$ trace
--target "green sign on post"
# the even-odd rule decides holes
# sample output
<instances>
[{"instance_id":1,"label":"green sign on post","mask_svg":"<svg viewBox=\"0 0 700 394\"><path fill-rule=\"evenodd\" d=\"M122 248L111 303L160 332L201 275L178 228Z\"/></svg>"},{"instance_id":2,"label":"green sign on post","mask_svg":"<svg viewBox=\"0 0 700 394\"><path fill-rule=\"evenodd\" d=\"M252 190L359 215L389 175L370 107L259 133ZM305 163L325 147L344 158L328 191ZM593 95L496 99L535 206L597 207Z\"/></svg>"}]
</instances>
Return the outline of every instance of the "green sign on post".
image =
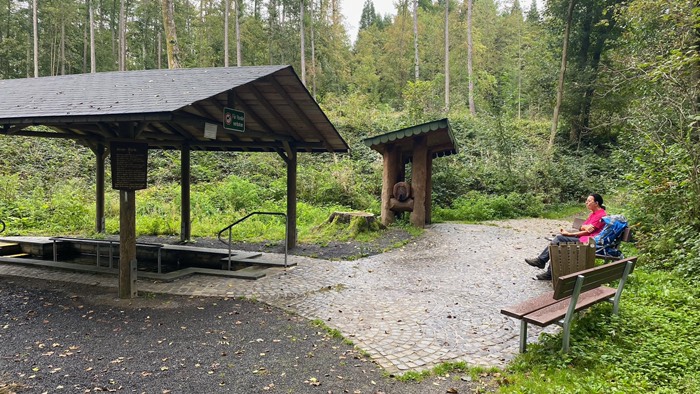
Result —
<instances>
[{"instance_id":1,"label":"green sign on post","mask_svg":"<svg viewBox=\"0 0 700 394\"><path fill-rule=\"evenodd\" d=\"M223 125L224 129L240 132L245 132L245 115L243 111L239 111L234 109L225 107L224 110Z\"/></svg>"}]
</instances>

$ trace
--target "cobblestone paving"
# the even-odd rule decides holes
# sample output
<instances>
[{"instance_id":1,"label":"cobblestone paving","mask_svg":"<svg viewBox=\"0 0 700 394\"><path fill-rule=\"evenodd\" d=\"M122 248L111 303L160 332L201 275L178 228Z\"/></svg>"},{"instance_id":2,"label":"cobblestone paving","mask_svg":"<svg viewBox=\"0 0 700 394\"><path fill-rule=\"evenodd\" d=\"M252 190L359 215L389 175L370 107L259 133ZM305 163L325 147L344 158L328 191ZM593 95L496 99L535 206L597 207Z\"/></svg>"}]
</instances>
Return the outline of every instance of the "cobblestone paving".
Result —
<instances>
[{"instance_id":1,"label":"cobblestone paving","mask_svg":"<svg viewBox=\"0 0 700 394\"><path fill-rule=\"evenodd\" d=\"M527 219L501 222L491 225L440 224L430 226L418 240L391 252L354 261L328 261L295 256L289 256L298 266L285 270L277 269L261 280L249 281L197 275L169 283L138 280L138 291L198 296L248 297L291 311L307 318L321 320L329 327L336 329L366 352L389 373L401 373L411 370L423 370L448 361L464 361L471 365L490 366L503 366L517 354L519 323L501 314L499 309L552 289L549 283L530 279L539 271L523 263L523 258L537 255L548 242L542 238L564 223L549 220ZM26 276L112 287L117 287L117 278L94 274L74 273L0 264L0 275ZM541 330L530 328L528 341L535 341Z\"/></svg>"}]
</instances>

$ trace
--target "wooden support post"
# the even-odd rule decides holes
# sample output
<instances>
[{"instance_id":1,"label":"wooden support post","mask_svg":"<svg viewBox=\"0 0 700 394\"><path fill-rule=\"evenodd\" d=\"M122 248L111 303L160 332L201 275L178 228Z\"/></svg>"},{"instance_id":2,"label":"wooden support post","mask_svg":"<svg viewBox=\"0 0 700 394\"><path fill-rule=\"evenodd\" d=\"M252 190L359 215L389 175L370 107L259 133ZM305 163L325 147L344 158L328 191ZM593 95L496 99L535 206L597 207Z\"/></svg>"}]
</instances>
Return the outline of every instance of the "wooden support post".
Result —
<instances>
[{"instance_id":1,"label":"wooden support post","mask_svg":"<svg viewBox=\"0 0 700 394\"><path fill-rule=\"evenodd\" d=\"M131 266L132 262L136 260L136 247L135 224L136 209L135 198L135 191L126 191L122 190L120 193L120 239L119 280L119 299L125 299L134 298L137 292L133 282Z\"/></svg>"},{"instance_id":2,"label":"wooden support post","mask_svg":"<svg viewBox=\"0 0 700 394\"><path fill-rule=\"evenodd\" d=\"M410 220L413 226L418 227L424 227L426 222L426 199L427 195L426 191L428 182L427 178L428 172L428 158L427 137L423 137L415 138L414 143L412 173L412 187L414 202L414 207L411 213Z\"/></svg>"},{"instance_id":3,"label":"wooden support post","mask_svg":"<svg viewBox=\"0 0 700 394\"><path fill-rule=\"evenodd\" d=\"M290 249L296 247L297 237L296 227L297 217L296 201L297 197L297 153L296 148L290 148L288 153L287 170L287 234L288 238L287 243L287 248Z\"/></svg>"},{"instance_id":4,"label":"wooden support post","mask_svg":"<svg viewBox=\"0 0 700 394\"><path fill-rule=\"evenodd\" d=\"M428 224L432 223L432 179L433 159L432 155L429 151L427 154L427 170L425 207L425 223Z\"/></svg>"},{"instance_id":5,"label":"wooden support post","mask_svg":"<svg viewBox=\"0 0 700 394\"><path fill-rule=\"evenodd\" d=\"M136 194L134 190L120 190L119 194L120 198L120 237L119 280L119 299L125 299L134 298L137 294L135 283L133 276L132 265L136 260ZM135 139L134 123L130 122L124 122L119 124L119 136L122 138Z\"/></svg>"},{"instance_id":6,"label":"wooden support post","mask_svg":"<svg viewBox=\"0 0 700 394\"><path fill-rule=\"evenodd\" d=\"M105 151L105 147L103 144L99 144L93 149L96 159L96 185L95 202L96 206L95 225L95 229L97 233L105 233L105 184L104 186L105 178L105 160L106 156Z\"/></svg>"},{"instance_id":7,"label":"wooden support post","mask_svg":"<svg viewBox=\"0 0 700 394\"><path fill-rule=\"evenodd\" d=\"M190 196L191 182L191 152L189 144L186 143L182 145L181 152L181 229L180 236L182 242L191 240L191 201Z\"/></svg>"},{"instance_id":8,"label":"wooden support post","mask_svg":"<svg viewBox=\"0 0 700 394\"><path fill-rule=\"evenodd\" d=\"M386 227L395 221L395 213L389 208L394 184L398 181L400 163L398 163L398 159L400 152L398 148L394 145L386 145L383 154L383 168L382 181L381 204L381 223Z\"/></svg>"}]
</instances>

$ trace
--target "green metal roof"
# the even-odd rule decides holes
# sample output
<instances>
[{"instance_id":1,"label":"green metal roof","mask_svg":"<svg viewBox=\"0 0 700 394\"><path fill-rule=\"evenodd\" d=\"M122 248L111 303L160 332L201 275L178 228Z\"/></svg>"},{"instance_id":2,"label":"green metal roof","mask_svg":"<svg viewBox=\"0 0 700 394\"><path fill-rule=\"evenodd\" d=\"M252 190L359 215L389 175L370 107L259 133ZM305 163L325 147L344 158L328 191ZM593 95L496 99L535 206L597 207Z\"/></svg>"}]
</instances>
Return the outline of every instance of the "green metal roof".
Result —
<instances>
[{"instance_id":1,"label":"green metal roof","mask_svg":"<svg viewBox=\"0 0 700 394\"><path fill-rule=\"evenodd\" d=\"M385 145L394 144L401 147L405 159L410 160L412 153L414 136L426 135L428 139L428 148L433 158L440 157L458 153L458 151L450 125L449 120L445 118L442 119L406 128L364 139L364 144L374 150L383 153Z\"/></svg>"}]
</instances>

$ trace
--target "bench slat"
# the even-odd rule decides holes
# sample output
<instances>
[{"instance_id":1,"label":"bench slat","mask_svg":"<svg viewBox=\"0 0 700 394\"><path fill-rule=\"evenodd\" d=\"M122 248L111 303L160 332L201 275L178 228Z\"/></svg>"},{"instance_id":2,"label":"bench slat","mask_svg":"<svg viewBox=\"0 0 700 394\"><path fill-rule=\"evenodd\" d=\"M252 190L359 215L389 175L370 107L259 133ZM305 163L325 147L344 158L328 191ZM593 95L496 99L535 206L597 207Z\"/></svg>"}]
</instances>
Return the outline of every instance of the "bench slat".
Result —
<instances>
[{"instance_id":1,"label":"bench slat","mask_svg":"<svg viewBox=\"0 0 700 394\"><path fill-rule=\"evenodd\" d=\"M570 297L551 305L524 316L523 320L541 327L549 325L565 317L570 303ZM589 307L595 304L609 299L615 295L617 289L604 286L580 293L576 306L575 311L579 311Z\"/></svg>"},{"instance_id":2,"label":"bench slat","mask_svg":"<svg viewBox=\"0 0 700 394\"><path fill-rule=\"evenodd\" d=\"M501 313L515 318L520 319L524 316L537 310L541 309L559 301L553 298L553 291L551 291L536 297L525 301L519 304L511 306L501 309Z\"/></svg>"},{"instance_id":3,"label":"bench slat","mask_svg":"<svg viewBox=\"0 0 700 394\"><path fill-rule=\"evenodd\" d=\"M621 278L628 261L632 261L636 262L637 257L631 257L607 264L560 277L555 283L554 293L553 298L560 299L571 296L576 282L576 278L580 275L584 275L586 279L582 288L582 293L589 290L617 279Z\"/></svg>"}]
</instances>

